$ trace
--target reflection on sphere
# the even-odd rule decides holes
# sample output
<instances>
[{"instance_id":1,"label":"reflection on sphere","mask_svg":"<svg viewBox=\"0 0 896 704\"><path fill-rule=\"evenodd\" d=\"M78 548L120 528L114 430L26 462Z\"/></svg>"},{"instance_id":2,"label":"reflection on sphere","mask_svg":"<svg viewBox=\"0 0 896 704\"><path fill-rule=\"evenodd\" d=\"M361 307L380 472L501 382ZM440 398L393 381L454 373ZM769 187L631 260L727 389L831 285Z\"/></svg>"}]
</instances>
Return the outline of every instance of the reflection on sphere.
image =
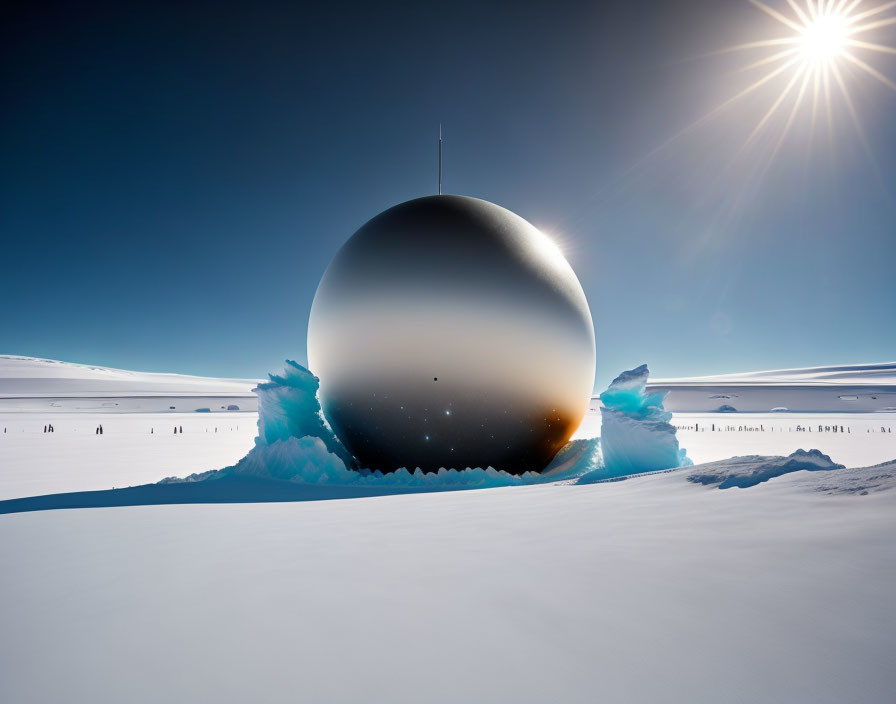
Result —
<instances>
[{"instance_id":1,"label":"reflection on sphere","mask_svg":"<svg viewBox=\"0 0 896 704\"><path fill-rule=\"evenodd\" d=\"M321 406L331 427L364 467L389 471L402 467L422 469L492 467L514 473L543 469L576 429L587 409L593 384L595 349L593 325L587 302L574 272L552 241L526 221L500 206L474 198L444 195L421 198L397 205L369 221L344 244L324 274L313 303L308 332L308 365L320 379Z\"/></svg>"}]
</instances>

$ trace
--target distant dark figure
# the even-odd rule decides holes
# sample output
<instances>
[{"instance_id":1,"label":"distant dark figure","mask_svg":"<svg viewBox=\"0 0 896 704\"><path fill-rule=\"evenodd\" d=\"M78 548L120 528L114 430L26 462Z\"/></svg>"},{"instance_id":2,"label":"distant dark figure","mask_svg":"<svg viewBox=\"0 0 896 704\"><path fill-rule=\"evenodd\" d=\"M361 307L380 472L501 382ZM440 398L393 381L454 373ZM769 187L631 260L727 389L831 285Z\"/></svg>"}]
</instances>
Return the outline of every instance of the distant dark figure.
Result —
<instances>
[{"instance_id":1,"label":"distant dark figure","mask_svg":"<svg viewBox=\"0 0 896 704\"><path fill-rule=\"evenodd\" d=\"M177 426L174 426L174 434L177 434Z\"/></svg>"},{"instance_id":2,"label":"distant dark figure","mask_svg":"<svg viewBox=\"0 0 896 704\"><path fill-rule=\"evenodd\" d=\"M47 425L45 425L43 431L45 433L47 433Z\"/></svg>"},{"instance_id":3,"label":"distant dark figure","mask_svg":"<svg viewBox=\"0 0 896 704\"><path fill-rule=\"evenodd\" d=\"M99 433L102 434L104 433L104 430L102 424L100 424L99 429Z\"/></svg>"},{"instance_id":4,"label":"distant dark figure","mask_svg":"<svg viewBox=\"0 0 896 704\"><path fill-rule=\"evenodd\" d=\"M95 435L99 435L99 427L98 425L95 429Z\"/></svg>"},{"instance_id":5,"label":"distant dark figure","mask_svg":"<svg viewBox=\"0 0 896 704\"><path fill-rule=\"evenodd\" d=\"M217 427L215 427L215 433L219 432L218 431Z\"/></svg>"},{"instance_id":6,"label":"distant dark figure","mask_svg":"<svg viewBox=\"0 0 896 704\"><path fill-rule=\"evenodd\" d=\"M154 434L154 430L151 426L151 434Z\"/></svg>"},{"instance_id":7,"label":"distant dark figure","mask_svg":"<svg viewBox=\"0 0 896 704\"><path fill-rule=\"evenodd\" d=\"M179 426L179 433L183 434L183 430L182 426Z\"/></svg>"}]
</instances>

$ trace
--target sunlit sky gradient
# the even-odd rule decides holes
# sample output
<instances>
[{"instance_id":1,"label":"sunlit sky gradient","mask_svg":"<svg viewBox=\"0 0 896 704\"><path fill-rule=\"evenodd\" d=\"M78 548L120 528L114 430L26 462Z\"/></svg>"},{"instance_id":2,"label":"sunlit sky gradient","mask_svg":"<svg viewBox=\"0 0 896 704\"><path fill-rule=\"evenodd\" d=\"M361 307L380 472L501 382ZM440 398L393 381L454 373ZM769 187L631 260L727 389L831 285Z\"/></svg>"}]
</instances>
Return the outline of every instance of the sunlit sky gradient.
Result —
<instances>
[{"instance_id":1,"label":"sunlit sky gradient","mask_svg":"<svg viewBox=\"0 0 896 704\"><path fill-rule=\"evenodd\" d=\"M318 281L337 248L366 220L395 203L435 191L437 124L446 131L446 191L482 197L510 208L554 236L580 277L596 321L598 388L621 370L647 361L656 377L896 359L896 92L848 61L841 68L864 133L864 145L842 101L832 101L830 129L825 114L813 121L808 99L783 135L793 103L785 103L754 136L750 135L794 75L786 72L702 122L705 116L770 71L770 66L748 67L771 53L721 50L789 32L746 0L667 1L652 3L322 3L314 7L291 3L8 3L0 13L2 124L0 132L0 351L136 369L259 377L288 357L304 362L307 318ZM885 76L896 77L896 55L861 55ZM894 46L896 24L875 29L873 41ZM785 12L786 1L766 3Z\"/></svg>"}]
</instances>

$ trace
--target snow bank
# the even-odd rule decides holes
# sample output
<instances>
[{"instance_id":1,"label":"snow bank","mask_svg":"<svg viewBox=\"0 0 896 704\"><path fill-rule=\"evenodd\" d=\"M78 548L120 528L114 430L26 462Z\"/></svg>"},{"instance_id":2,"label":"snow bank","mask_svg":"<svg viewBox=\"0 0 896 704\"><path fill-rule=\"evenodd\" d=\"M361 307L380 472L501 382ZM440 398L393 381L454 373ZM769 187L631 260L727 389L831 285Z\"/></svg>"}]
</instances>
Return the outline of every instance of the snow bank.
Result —
<instances>
[{"instance_id":1,"label":"snow bank","mask_svg":"<svg viewBox=\"0 0 896 704\"><path fill-rule=\"evenodd\" d=\"M53 396L63 394L90 396L125 396L134 394L171 395L241 395L252 397L251 390L258 380L248 379L216 378L170 373L140 372L100 366L71 363L54 360L10 355L0 355L0 395Z\"/></svg>"},{"instance_id":2,"label":"snow bank","mask_svg":"<svg viewBox=\"0 0 896 704\"><path fill-rule=\"evenodd\" d=\"M764 371L699 377L656 379L649 381L648 388L652 391L668 391L664 406L675 412L722 412L735 409L739 412L767 412L771 409L788 409L795 412L838 412L861 413L886 411L896 407L896 363L849 365ZM718 398L733 399L720 409Z\"/></svg>"},{"instance_id":3,"label":"snow bank","mask_svg":"<svg viewBox=\"0 0 896 704\"><path fill-rule=\"evenodd\" d=\"M596 470L600 463L599 442L597 438L575 440L567 444L543 473L530 472L517 476L491 468L441 469L435 473L426 473L418 469L411 471L405 468L388 473L363 469L340 442L324 419L317 396L319 381L310 371L293 361L287 361L287 367L282 375L269 375L271 381L259 385L256 390L259 398L258 436L255 447L234 466L165 482L213 480L237 476L315 484L349 486L392 487L408 489L432 490L527 485L573 478Z\"/></svg>"},{"instance_id":4,"label":"snow bank","mask_svg":"<svg viewBox=\"0 0 896 704\"><path fill-rule=\"evenodd\" d=\"M255 410L256 398L252 390L259 380L213 378L178 374L138 372L92 365L84 365L45 359L0 355L0 412L82 413L89 412L128 413L152 413L174 411L196 411L203 408L212 413L233 409Z\"/></svg>"},{"instance_id":5,"label":"snow bank","mask_svg":"<svg viewBox=\"0 0 896 704\"><path fill-rule=\"evenodd\" d=\"M750 456L732 458L718 462L701 465L697 470L687 476L688 481L724 489L735 487L746 488L785 474L801 471L827 471L845 468L842 464L834 463L829 456L816 449L807 451L800 449L786 457Z\"/></svg>"},{"instance_id":6,"label":"snow bank","mask_svg":"<svg viewBox=\"0 0 896 704\"><path fill-rule=\"evenodd\" d=\"M663 409L664 392L647 392L646 388L649 371L645 364L620 374L600 396L602 418L601 447L603 466L580 480L581 484L614 477L684 466L692 464L684 450L679 448L675 427L670 424L672 413Z\"/></svg>"},{"instance_id":7,"label":"snow bank","mask_svg":"<svg viewBox=\"0 0 896 704\"><path fill-rule=\"evenodd\" d=\"M651 382L651 386L713 384L762 385L770 384L806 386L807 385L835 386L840 385L864 385L868 386L880 384L896 386L896 361L885 363L842 365L760 371L682 378L671 378L657 379Z\"/></svg>"}]
</instances>

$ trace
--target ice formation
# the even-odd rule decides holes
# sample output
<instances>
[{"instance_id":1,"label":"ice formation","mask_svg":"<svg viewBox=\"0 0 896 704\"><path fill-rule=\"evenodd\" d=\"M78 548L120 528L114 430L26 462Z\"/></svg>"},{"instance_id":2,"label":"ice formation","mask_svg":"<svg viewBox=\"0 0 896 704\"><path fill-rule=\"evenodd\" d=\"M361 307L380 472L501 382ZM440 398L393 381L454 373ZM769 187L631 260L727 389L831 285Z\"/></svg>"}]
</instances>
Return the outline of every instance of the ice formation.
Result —
<instances>
[{"instance_id":1,"label":"ice formation","mask_svg":"<svg viewBox=\"0 0 896 704\"><path fill-rule=\"evenodd\" d=\"M618 375L601 396L602 410L601 450L603 458L603 466L580 479L581 483L645 472L667 469L692 464L684 449L680 450L674 426L669 423L673 414L663 408L663 400L666 392L647 393L646 387L649 371L646 364Z\"/></svg>"},{"instance_id":2,"label":"ice formation","mask_svg":"<svg viewBox=\"0 0 896 704\"><path fill-rule=\"evenodd\" d=\"M271 382L260 384L256 389L259 399L258 435L255 447L234 466L188 477L186 481L211 480L240 476L315 484L392 487L422 491L524 485L573 478L595 470L599 465L598 438L576 440L567 444L544 472L514 475L491 468L441 469L433 474L404 468L387 474L357 468L357 462L335 436L323 417L317 395L318 379L309 371L294 361L287 361L287 367L282 375L269 375Z\"/></svg>"},{"instance_id":3,"label":"ice formation","mask_svg":"<svg viewBox=\"0 0 896 704\"><path fill-rule=\"evenodd\" d=\"M346 468L357 468L357 463L336 437L323 418L317 395L319 384L318 379L306 369L294 361L288 360L283 375L269 374L270 382L259 384L255 390L259 400L258 436L255 443L261 447L274 445L278 441L287 441L291 438L317 440L324 450L342 460Z\"/></svg>"}]
</instances>

